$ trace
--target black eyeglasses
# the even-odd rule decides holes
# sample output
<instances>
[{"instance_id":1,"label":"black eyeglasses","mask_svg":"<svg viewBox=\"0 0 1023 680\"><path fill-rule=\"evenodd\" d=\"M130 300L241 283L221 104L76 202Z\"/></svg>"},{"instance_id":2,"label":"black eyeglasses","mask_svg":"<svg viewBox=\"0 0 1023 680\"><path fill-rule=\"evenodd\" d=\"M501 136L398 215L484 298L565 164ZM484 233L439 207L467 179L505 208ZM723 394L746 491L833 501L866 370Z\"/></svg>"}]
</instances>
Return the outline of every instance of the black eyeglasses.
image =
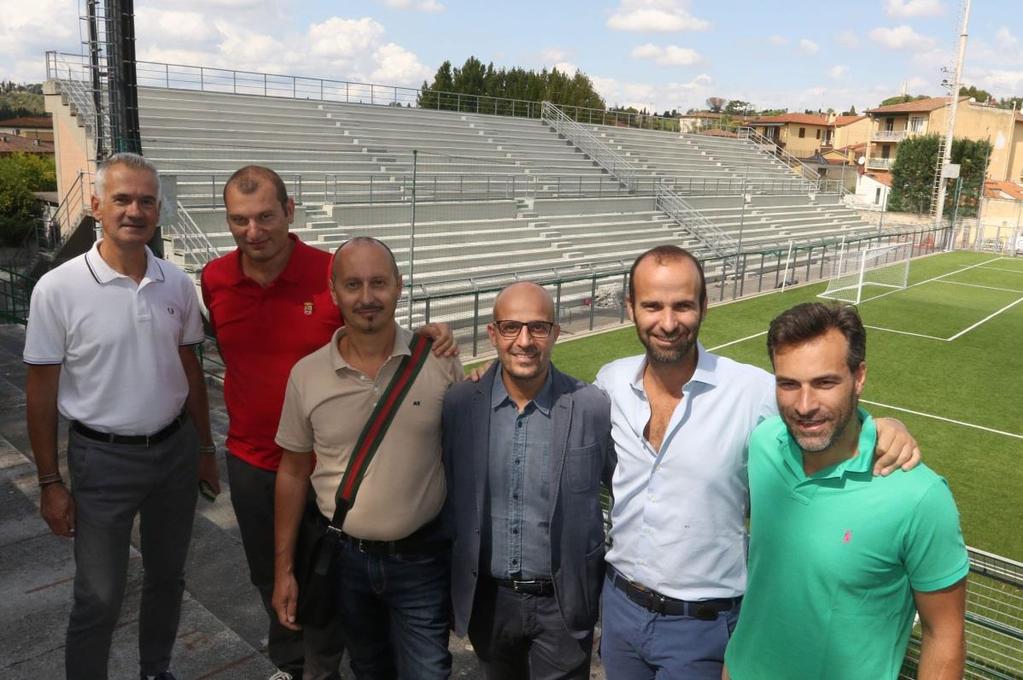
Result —
<instances>
[{"instance_id":1,"label":"black eyeglasses","mask_svg":"<svg viewBox=\"0 0 1023 680\"><path fill-rule=\"evenodd\" d=\"M517 338L521 332L522 328L526 327L529 335L534 338L547 338L550 334L555 324L551 322L538 320L526 322L514 320L495 320L493 323L500 335L507 338Z\"/></svg>"}]
</instances>

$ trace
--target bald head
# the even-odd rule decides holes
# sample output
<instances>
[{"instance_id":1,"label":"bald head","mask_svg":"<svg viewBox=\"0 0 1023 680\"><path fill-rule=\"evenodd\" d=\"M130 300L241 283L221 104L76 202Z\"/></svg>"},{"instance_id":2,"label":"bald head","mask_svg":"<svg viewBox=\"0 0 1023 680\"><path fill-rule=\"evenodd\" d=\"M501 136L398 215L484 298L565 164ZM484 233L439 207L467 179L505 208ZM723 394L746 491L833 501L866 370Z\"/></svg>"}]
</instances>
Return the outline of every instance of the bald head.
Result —
<instances>
[{"instance_id":1,"label":"bald head","mask_svg":"<svg viewBox=\"0 0 1023 680\"><path fill-rule=\"evenodd\" d=\"M525 307L541 314L534 319L554 322L554 301L548 291L536 283L524 281L512 284L503 289L494 300L493 316L494 320L502 320L510 309Z\"/></svg>"},{"instance_id":2,"label":"bald head","mask_svg":"<svg viewBox=\"0 0 1023 680\"><path fill-rule=\"evenodd\" d=\"M396 282L401 280L400 272L393 253L387 245L376 238L360 236L348 240L341 244L334 253L331 264L331 281L335 280L341 276L341 270L345 262L358 257L360 253L375 252L383 254L390 263L390 268Z\"/></svg>"}]
</instances>

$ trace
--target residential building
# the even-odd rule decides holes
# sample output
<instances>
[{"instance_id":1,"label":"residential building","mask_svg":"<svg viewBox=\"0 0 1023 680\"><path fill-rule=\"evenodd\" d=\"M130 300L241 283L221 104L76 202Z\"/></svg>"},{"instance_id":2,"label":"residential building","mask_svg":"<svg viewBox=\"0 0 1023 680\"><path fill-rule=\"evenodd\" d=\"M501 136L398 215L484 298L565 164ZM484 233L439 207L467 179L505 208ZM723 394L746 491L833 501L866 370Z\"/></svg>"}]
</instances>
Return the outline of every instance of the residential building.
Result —
<instances>
[{"instance_id":1,"label":"residential building","mask_svg":"<svg viewBox=\"0 0 1023 680\"><path fill-rule=\"evenodd\" d=\"M879 107L867 111L871 124L870 138L867 145L866 170L889 170L894 162L899 144L904 140L914 136L934 134L944 137L950 108L951 97L931 97L903 103ZM978 103L968 97L960 97L957 109L954 137L990 141L993 147L988 166L988 177L997 180L1019 180L1023 171L1023 117L1013 111Z\"/></svg>"},{"instance_id":2,"label":"residential building","mask_svg":"<svg viewBox=\"0 0 1023 680\"><path fill-rule=\"evenodd\" d=\"M52 118L48 116L24 116L2 120L0 120L0 135L17 136L28 139L36 139L48 142L53 142L54 138Z\"/></svg>"},{"instance_id":3,"label":"residential building","mask_svg":"<svg viewBox=\"0 0 1023 680\"><path fill-rule=\"evenodd\" d=\"M817 155L823 146L831 146L834 133L832 122L827 115L821 114L788 113L757 118L750 122L750 126L759 134L775 143L778 147L797 158L808 159Z\"/></svg>"}]
</instances>

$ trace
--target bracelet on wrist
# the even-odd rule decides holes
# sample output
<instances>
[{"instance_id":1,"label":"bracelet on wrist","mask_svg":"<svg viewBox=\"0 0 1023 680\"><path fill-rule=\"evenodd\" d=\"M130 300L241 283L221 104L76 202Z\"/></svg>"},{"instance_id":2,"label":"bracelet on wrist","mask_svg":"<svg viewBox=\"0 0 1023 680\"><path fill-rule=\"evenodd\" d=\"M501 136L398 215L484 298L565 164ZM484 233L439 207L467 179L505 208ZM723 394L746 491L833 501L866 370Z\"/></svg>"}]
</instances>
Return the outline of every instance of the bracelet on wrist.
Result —
<instances>
[{"instance_id":1,"label":"bracelet on wrist","mask_svg":"<svg viewBox=\"0 0 1023 680\"><path fill-rule=\"evenodd\" d=\"M206 446L199 446L198 450L201 455L215 455L217 451L217 447L214 445L210 445Z\"/></svg>"},{"instance_id":2,"label":"bracelet on wrist","mask_svg":"<svg viewBox=\"0 0 1023 680\"><path fill-rule=\"evenodd\" d=\"M40 489L48 485L56 483L63 483L63 480L59 472L55 472L44 475L38 477L38 485Z\"/></svg>"}]
</instances>

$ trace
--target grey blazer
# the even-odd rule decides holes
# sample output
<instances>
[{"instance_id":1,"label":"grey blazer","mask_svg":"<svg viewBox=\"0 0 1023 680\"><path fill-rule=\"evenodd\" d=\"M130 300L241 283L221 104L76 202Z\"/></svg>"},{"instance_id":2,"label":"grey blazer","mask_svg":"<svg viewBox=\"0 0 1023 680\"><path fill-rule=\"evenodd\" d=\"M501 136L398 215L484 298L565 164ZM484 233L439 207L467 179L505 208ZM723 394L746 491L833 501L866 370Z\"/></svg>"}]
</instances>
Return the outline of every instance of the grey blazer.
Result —
<instances>
[{"instance_id":1,"label":"grey blazer","mask_svg":"<svg viewBox=\"0 0 1023 680\"><path fill-rule=\"evenodd\" d=\"M610 401L602 391L553 368L552 444L550 451L550 532L552 577L558 604L567 627L579 640L591 632L596 621L604 569L605 538L600 499L601 481L608 489L616 458L610 433ZM455 385L446 392L443 410L443 454L448 487L444 517L453 538L451 592L456 635L464 636L467 632L480 570L481 529L487 520L483 515L488 468L491 391L500 365L496 361L477 384L468 381Z\"/></svg>"}]
</instances>

